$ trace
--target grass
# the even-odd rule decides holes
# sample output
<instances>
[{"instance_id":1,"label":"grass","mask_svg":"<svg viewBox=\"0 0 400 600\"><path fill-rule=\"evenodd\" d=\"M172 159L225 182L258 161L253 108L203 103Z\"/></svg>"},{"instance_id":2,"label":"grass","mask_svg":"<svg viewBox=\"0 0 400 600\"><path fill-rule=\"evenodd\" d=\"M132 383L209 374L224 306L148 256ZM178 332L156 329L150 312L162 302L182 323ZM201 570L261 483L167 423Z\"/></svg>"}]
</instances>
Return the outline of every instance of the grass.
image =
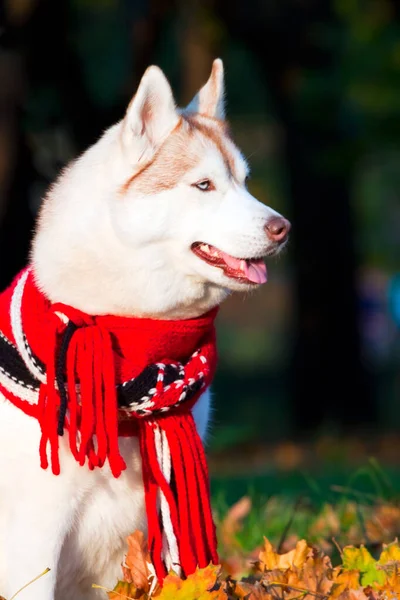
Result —
<instances>
[{"instance_id":1,"label":"grass","mask_svg":"<svg viewBox=\"0 0 400 600\"><path fill-rule=\"evenodd\" d=\"M400 479L397 472L383 468L376 459L371 458L361 467L352 472L325 471L319 474L304 472L271 473L252 477L250 483L248 477L243 476L226 478L220 477L213 481L214 510L217 518L221 557L228 557L233 554L245 557L255 557L265 535L278 549L287 551L292 548L298 539L304 539L322 549L336 559L340 548L349 544L359 545L364 543L372 552L384 543L388 543L400 535ZM240 499L244 496L248 499L245 508L240 509Z\"/></svg>"}]
</instances>

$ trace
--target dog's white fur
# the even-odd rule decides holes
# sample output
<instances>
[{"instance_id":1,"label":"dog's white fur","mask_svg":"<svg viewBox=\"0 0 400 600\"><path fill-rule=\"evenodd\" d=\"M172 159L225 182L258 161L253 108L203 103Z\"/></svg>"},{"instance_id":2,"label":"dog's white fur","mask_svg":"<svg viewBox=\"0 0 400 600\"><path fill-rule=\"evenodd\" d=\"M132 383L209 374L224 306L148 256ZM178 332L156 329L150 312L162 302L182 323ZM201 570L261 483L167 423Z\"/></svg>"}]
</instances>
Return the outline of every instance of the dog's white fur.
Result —
<instances>
[{"instance_id":1,"label":"dog's white fur","mask_svg":"<svg viewBox=\"0 0 400 600\"><path fill-rule=\"evenodd\" d=\"M237 257L262 257L278 249L267 237L263 226L276 212L254 199L245 187L246 163L226 132L223 123L223 71L221 61L216 60L209 80L188 108L196 115L176 109L168 81L160 70L153 66L147 70L123 120L105 132L99 141L65 170L45 198L34 239L31 258L39 284L51 300L64 302L92 314L137 315L163 319L196 317L222 301L231 290L245 290L249 287L225 276L221 269L206 264L191 251L191 243L198 241L207 242ZM77 465L63 438L60 443L61 475L57 477L40 468L38 452L40 433L37 421L28 417L0 397L0 594L9 597L22 585L50 566L51 571L19 594L20 600L75 600L105 598L104 591L91 589L92 582L112 588L121 572L126 537L136 529L146 530L140 459L136 439L122 438L119 445L129 468L115 481L107 467L92 472ZM194 410L198 429L203 438L206 433L211 396L205 393ZM204 193L192 185L205 178L213 180L215 191Z\"/></svg>"}]
</instances>

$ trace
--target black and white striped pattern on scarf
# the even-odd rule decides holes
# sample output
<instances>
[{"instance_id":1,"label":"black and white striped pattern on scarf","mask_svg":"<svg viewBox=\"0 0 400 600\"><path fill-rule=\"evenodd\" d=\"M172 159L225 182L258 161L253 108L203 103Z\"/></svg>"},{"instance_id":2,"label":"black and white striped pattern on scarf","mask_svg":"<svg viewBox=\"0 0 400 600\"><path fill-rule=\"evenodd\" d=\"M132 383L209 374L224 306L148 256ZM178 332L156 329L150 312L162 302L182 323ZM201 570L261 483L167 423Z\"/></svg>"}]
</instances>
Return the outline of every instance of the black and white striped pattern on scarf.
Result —
<instances>
[{"instance_id":1,"label":"black and white striped pattern on scarf","mask_svg":"<svg viewBox=\"0 0 400 600\"><path fill-rule=\"evenodd\" d=\"M13 293L10 309L11 326L16 342L15 346L0 330L0 383L14 395L33 404L37 404L40 384L46 382L46 372L45 365L33 352L24 333L21 310L23 293L29 271L27 270L21 277ZM182 387L181 393L175 406L188 401L205 385L203 374L199 373L198 379L190 381L188 385L183 384L185 373L184 365L178 362L171 364L158 363L149 365L137 376L117 386L118 408L129 414L136 414L140 416L163 414L174 406L154 409L153 397L156 393L156 385L162 380L164 392L172 386L178 388ZM60 318L64 321L64 315L59 314ZM191 358L197 355L198 351L193 354Z\"/></svg>"}]
</instances>

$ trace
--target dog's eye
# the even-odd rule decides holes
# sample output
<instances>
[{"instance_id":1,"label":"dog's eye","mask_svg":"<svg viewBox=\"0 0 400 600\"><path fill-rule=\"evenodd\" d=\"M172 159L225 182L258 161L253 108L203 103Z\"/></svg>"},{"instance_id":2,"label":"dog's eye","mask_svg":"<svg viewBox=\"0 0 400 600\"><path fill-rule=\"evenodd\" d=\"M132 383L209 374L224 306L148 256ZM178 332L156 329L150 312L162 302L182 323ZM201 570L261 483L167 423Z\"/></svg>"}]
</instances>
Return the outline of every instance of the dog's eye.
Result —
<instances>
[{"instance_id":1,"label":"dog's eye","mask_svg":"<svg viewBox=\"0 0 400 600\"><path fill-rule=\"evenodd\" d=\"M202 191L211 191L215 189L214 185L213 184L210 180L207 179L203 180L192 185L198 189Z\"/></svg>"}]
</instances>

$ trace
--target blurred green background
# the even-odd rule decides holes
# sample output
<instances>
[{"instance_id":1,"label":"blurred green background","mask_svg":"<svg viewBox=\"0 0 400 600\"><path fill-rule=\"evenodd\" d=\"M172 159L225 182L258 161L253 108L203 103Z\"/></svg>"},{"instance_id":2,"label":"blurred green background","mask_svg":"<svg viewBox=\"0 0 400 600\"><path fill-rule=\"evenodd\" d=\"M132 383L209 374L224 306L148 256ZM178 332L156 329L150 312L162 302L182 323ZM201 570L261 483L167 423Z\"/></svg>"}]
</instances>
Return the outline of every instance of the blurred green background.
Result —
<instances>
[{"instance_id":1,"label":"blurred green background","mask_svg":"<svg viewBox=\"0 0 400 600\"><path fill-rule=\"evenodd\" d=\"M226 67L227 109L234 136L253 169L249 188L254 195L291 219L293 232L287 253L268 263L269 283L252 295L229 298L218 319L220 362L214 389L215 407L209 443L210 463L217 491L235 479L236 496L253 480L264 490L277 492L314 484L308 477L339 481L373 454L398 481L400 405L400 8L393 0L5 0L0 9L0 288L4 288L26 261L35 215L44 193L64 164L95 141L105 128L120 119L147 65L154 63L162 67L171 82L179 105L185 105L208 77L213 58L220 55Z\"/></svg>"}]
</instances>

